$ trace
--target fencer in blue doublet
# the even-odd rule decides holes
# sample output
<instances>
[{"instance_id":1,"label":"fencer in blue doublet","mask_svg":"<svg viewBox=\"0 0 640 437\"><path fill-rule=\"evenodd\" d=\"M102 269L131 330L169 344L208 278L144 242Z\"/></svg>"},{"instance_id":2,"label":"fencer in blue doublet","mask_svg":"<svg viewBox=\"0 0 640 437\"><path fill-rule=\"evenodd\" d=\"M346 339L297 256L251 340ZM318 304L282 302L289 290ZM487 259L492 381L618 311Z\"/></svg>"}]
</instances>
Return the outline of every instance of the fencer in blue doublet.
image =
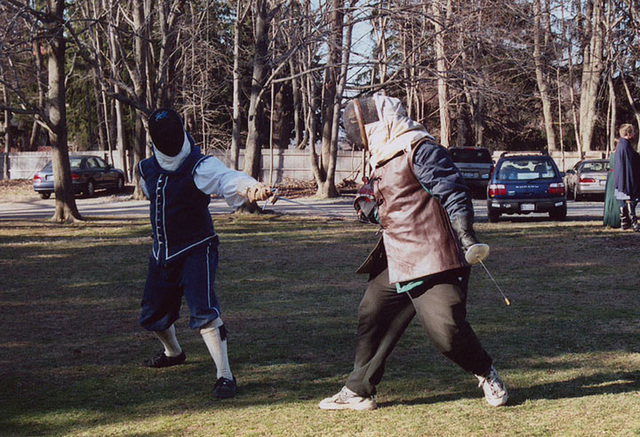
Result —
<instances>
[{"instance_id":1,"label":"fencer in blue doublet","mask_svg":"<svg viewBox=\"0 0 640 437\"><path fill-rule=\"evenodd\" d=\"M210 156L203 156L184 129L180 116L173 109L158 109L149 116L149 132L153 145L154 156L140 162L138 166L141 188L150 201L150 219L153 235L153 245L141 305L140 324L158 337L164 348L158 355L143 362L144 367L160 368L181 364L187 359L176 337L175 321L179 318L182 295L186 298L190 313L189 327L200 333L216 366L217 376L212 395L219 399L233 397L238 393L236 379L230 369L227 350L227 331L222 321L219 302L214 289L215 278L218 265L218 241L208 207L211 194L223 197L230 207L238 208L246 202L254 202L267 199L271 192L269 188L244 173L227 168L220 160Z\"/></svg>"},{"instance_id":2,"label":"fencer in blue doublet","mask_svg":"<svg viewBox=\"0 0 640 437\"><path fill-rule=\"evenodd\" d=\"M211 198L196 187L193 175L196 167L203 161L211 157L203 156L196 147L192 146L191 152L176 171L169 171L162 169L154 157L140 162L140 174L145 183L145 191L149 193L150 205L150 220L152 224L153 236L153 256L158 264L165 265L188 251L208 242L216 237L212 220L208 208Z\"/></svg>"}]
</instances>

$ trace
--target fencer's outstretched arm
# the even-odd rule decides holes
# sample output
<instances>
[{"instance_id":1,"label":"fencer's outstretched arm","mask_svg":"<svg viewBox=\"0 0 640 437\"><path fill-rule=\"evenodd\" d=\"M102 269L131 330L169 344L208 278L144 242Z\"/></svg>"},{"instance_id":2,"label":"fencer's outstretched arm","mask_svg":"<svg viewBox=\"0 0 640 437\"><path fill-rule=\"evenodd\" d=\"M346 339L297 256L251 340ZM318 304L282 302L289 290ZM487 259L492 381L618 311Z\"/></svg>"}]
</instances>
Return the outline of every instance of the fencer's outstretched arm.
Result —
<instances>
[{"instance_id":1,"label":"fencer's outstretched arm","mask_svg":"<svg viewBox=\"0 0 640 437\"><path fill-rule=\"evenodd\" d=\"M265 200L270 192L268 188L256 180L245 173L228 168L217 158L209 156L200 163L196 168L194 172L194 181L197 187L206 194L215 194L223 197L230 207L237 208L241 206L248 200L251 202L258 200ZM261 194L265 193L266 197Z\"/></svg>"}]
</instances>

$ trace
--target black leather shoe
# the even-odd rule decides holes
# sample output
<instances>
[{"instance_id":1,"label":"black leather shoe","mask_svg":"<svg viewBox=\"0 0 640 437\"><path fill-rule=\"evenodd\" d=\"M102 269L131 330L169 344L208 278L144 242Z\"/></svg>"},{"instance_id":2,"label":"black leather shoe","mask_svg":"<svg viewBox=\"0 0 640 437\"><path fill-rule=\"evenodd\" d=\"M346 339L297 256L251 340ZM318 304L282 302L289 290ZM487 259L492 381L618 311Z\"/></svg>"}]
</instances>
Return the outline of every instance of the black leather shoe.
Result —
<instances>
[{"instance_id":1,"label":"black leather shoe","mask_svg":"<svg viewBox=\"0 0 640 437\"><path fill-rule=\"evenodd\" d=\"M215 382L213 393L214 397L219 399L232 398L237 395L237 385L235 376L232 380L222 377Z\"/></svg>"},{"instance_id":2,"label":"black leather shoe","mask_svg":"<svg viewBox=\"0 0 640 437\"><path fill-rule=\"evenodd\" d=\"M163 352L161 352L156 356L146 360L142 364L143 367L156 368L161 368L173 366L178 365L184 363L186 356L183 350L180 355L173 357L169 357Z\"/></svg>"}]
</instances>

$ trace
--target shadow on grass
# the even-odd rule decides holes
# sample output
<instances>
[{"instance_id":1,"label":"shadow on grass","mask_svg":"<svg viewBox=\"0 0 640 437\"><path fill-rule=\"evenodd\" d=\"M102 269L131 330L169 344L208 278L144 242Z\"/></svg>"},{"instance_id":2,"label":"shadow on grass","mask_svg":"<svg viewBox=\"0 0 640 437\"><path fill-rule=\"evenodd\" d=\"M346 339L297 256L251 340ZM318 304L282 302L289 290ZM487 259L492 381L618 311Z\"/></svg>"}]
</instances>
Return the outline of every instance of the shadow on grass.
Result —
<instances>
[{"instance_id":1,"label":"shadow on grass","mask_svg":"<svg viewBox=\"0 0 640 437\"><path fill-rule=\"evenodd\" d=\"M625 372L605 373L563 381L517 388L509 387L508 380L505 381L509 393L508 408L521 405L528 401L537 400L555 400L576 398L609 394L636 393L640 390L640 371L635 372ZM382 408L403 405L425 405L446 402L453 402L464 399L482 399L482 394L479 388L472 391L462 391L404 400L392 402L379 402L378 406Z\"/></svg>"},{"instance_id":2,"label":"shadow on grass","mask_svg":"<svg viewBox=\"0 0 640 437\"><path fill-rule=\"evenodd\" d=\"M95 220L67 227L41 222L7 222L0 230L0 329L4 334L0 347L0 433L22 435L78 434L95 426L134 422L141 418L199 412L301 403L313 409L317 401L338 392L353 364L357 310L367 279L352 273L376 241L375 229L350 223L302 218L217 216L216 227L221 236L221 263L216 286L230 334L229 349L232 368L240 384L240 397L220 402L211 399L216 369L199 335L187 329L188 312L184 304L177 334L187 354L187 364L162 370L141 368L138 364L158 351L159 345L153 335L139 328L137 320L151 242L147 221ZM640 350L637 334L638 286L636 254L640 241L591 226L550 226L533 223L490 227L482 236L493 246L490 266L514 304L504 309L494 286L478 270L472 273L469 320L500 369L517 381L510 389L511 405L518 406L529 400L562 399L639 391L639 370L619 365L606 372L606 359L594 360L579 354L598 357L618 351ZM412 323L389 360L387 375L380 386L382 406L432 404L469 399L484 401L471 376L454 370L430 347L424 331ZM567 370L561 381L540 383L528 378L529 372ZM422 380L433 396L420 392L416 381ZM576 376L582 367L593 376ZM574 359L562 360L566 354L576 354Z\"/></svg>"}]
</instances>

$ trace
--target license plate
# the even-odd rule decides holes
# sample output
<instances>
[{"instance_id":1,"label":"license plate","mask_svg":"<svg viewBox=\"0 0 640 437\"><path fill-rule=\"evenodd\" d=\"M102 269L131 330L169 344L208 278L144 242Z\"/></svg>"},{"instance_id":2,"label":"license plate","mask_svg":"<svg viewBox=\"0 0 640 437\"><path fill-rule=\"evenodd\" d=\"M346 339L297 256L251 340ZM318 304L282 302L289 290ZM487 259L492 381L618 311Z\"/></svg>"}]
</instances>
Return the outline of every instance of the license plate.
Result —
<instances>
[{"instance_id":1,"label":"license plate","mask_svg":"<svg viewBox=\"0 0 640 437\"><path fill-rule=\"evenodd\" d=\"M531 204L525 203L526 204L521 204L521 211L535 211L535 204Z\"/></svg>"},{"instance_id":2,"label":"license plate","mask_svg":"<svg viewBox=\"0 0 640 437\"><path fill-rule=\"evenodd\" d=\"M466 178L473 178L477 177L477 174L473 173L471 173L465 172L464 174L463 172L463 177Z\"/></svg>"},{"instance_id":3,"label":"license plate","mask_svg":"<svg viewBox=\"0 0 640 437\"><path fill-rule=\"evenodd\" d=\"M606 185L606 180L600 180L599 183L601 185Z\"/></svg>"}]
</instances>

